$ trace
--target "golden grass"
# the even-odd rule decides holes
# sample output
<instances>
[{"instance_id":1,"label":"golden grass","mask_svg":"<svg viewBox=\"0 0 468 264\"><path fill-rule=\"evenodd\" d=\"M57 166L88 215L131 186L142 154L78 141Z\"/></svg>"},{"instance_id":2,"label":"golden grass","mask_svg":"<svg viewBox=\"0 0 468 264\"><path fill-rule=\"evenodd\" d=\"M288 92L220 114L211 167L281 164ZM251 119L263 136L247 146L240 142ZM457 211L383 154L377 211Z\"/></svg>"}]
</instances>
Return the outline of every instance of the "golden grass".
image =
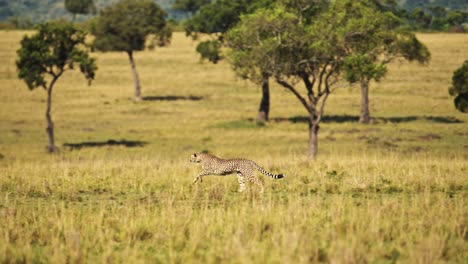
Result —
<instances>
[{"instance_id":1,"label":"golden grass","mask_svg":"<svg viewBox=\"0 0 468 264\"><path fill-rule=\"evenodd\" d=\"M177 32L170 47L137 53L136 60L143 87L142 95L154 99L134 103L130 67L125 53L95 53L99 68L96 79L89 88L79 72L68 72L58 82L54 92L53 115L60 154L46 155L45 92L40 90L29 91L16 76L15 61L20 39L25 32L2 31L0 37L0 109L0 262L41 262L220 263L306 263L311 262L356 263L376 262L395 263L467 262L468 117L456 111L447 90L450 85L452 72L468 57L468 34L418 34L432 52L432 62L427 66L398 62L391 65L389 74L382 82L371 84L371 112L377 122L368 126L356 123L359 107L358 87L343 88L330 97L319 136L319 158L313 162L306 162L307 124L301 122L304 111L292 95L273 83L271 98L271 123L260 127L249 119L256 117L261 90L251 83L237 79L225 62L215 65L200 62L194 50L196 43ZM242 157L252 159L270 171L286 173L286 179L278 180L262 177L266 187L263 196L251 185L246 193L238 194L236 177L209 177L201 184L189 185L199 169L188 161L190 153L206 149L221 157ZM136 147L106 145L109 140L146 143ZM62 144L79 144L85 142L105 145L71 150Z\"/></svg>"}]
</instances>

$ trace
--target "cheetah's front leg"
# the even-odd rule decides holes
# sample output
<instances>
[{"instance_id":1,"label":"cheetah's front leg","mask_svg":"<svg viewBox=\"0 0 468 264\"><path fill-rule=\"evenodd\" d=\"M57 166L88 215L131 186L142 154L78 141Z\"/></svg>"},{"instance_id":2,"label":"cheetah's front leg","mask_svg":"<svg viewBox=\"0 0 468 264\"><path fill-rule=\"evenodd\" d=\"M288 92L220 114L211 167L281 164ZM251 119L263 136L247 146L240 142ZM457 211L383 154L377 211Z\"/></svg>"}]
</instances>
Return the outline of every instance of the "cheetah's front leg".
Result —
<instances>
[{"instance_id":1,"label":"cheetah's front leg","mask_svg":"<svg viewBox=\"0 0 468 264\"><path fill-rule=\"evenodd\" d=\"M207 172L203 172L201 173L196 177L195 178L192 183L193 184L197 182L199 179L201 183L202 181L203 183L202 177L208 175L209 175L211 174Z\"/></svg>"}]
</instances>

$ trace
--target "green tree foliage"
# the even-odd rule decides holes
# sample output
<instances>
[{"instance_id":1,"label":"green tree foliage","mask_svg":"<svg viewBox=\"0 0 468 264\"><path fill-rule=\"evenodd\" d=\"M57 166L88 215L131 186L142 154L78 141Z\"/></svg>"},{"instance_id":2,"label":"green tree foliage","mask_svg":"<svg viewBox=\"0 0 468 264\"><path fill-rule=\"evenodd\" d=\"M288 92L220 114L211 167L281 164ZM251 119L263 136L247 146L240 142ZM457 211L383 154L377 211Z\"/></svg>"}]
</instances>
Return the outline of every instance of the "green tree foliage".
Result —
<instances>
[{"instance_id":1,"label":"green tree foliage","mask_svg":"<svg viewBox=\"0 0 468 264\"><path fill-rule=\"evenodd\" d=\"M423 9L418 7L418 8L413 9L410 14L409 18L414 28L428 28L430 24L432 17L425 13Z\"/></svg>"},{"instance_id":2,"label":"green tree foliage","mask_svg":"<svg viewBox=\"0 0 468 264\"><path fill-rule=\"evenodd\" d=\"M279 3L292 12L294 12L304 20L310 20L317 11L320 10L327 1L313 0L282 0L278 1L272 0L240 0L236 1L226 0L217 0L201 7L198 13L185 22L185 32L196 39L199 33L212 34L218 38L215 40L219 42L219 47L222 46L224 35L227 31L236 25L240 20L241 15L250 14L261 8L270 8ZM210 54L206 53L201 55L203 59L208 59L217 57L222 58L219 49Z\"/></svg>"},{"instance_id":3,"label":"green tree foliage","mask_svg":"<svg viewBox=\"0 0 468 264\"><path fill-rule=\"evenodd\" d=\"M218 0L202 7L198 13L185 23L185 27L187 34L195 38L197 37L198 33L203 33L210 34L216 38L200 43L196 49L200 54L202 59L207 59L212 62L216 63L223 58L221 49L224 44L225 33L239 22L241 15L250 14L259 9L271 7L279 3L305 21L311 20L315 12L321 8L321 4L327 1L311 0L282 0L278 1L270 0L242 0L238 1ZM268 74L261 75L262 95L257 121L263 122L268 120L269 106L269 95Z\"/></svg>"},{"instance_id":4,"label":"green tree foliage","mask_svg":"<svg viewBox=\"0 0 468 264\"><path fill-rule=\"evenodd\" d=\"M209 34L216 33L224 33L238 22L241 14L248 12L257 1L239 0L240 1L221 0L217 0L201 7L198 13L186 22L185 27L186 33L193 36L199 33L205 33ZM257 0L261 2L266 0Z\"/></svg>"},{"instance_id":5,"label":"green tree foliage","mask_svg":"<svg viewBox=\"0 0 468 264\"><path fill-rule=\"evenodd\" d=\"M442 6L430 6L426 7L417 7L413 9L409 13L404 16L402 16L413 29L418 30L443 31L453 31L464 32L465 30L463 26L464 23L468 22L468 12L463 10L451 10L446 8Z\"/></svg>"},{"instance_id":6,"label":"green tree foliage","mask_svg":"<svg viewBox=\"0 0 468 264\"><path fill-rule=\"evenodd\" d=\"M272 0L241 0L237 1L223 0L216 0L207 5L202 6L198 13L197 13L184 23L186 33L196 39L199 33L211 34L214 38L199 43L196 49L202 59L206 59L213 63L216 63L223 58L221 51L224 41L224 36L227 31L240 21L240 15L251 13L258 8L271 6L276 1ZM268 120L269 104L269 89L268 80L262 81L262 97L259 110L258 121L263 122Z\"/></svg>"},{"instance_id":7,"label":"green tree foliage","mask_svg":"<svg viewBox=\"0 0 468 264\"><path fill-rule=\"evenodd\" d=\"M204 41L197 45L196 50L201 56L216 64L219 60L221 60L220 48L221 44L219 41L215 40L211 40L207 41Z\"/></svg>"},{"instance_id":8,"label":"green tree foliage","mask_svg":"<svg viewBox=\"0 0 468 264\"><path fill-rule=\"evenodd\" d=\"M56 19L60 19L70 14L65 7L65 0L0 0L0 21L4 21L10 17L14 16L23 19L29 19L36 23ZM170 17L176 19L180 19L184 18L180 11L172 10L172 7L175 0L152 0L169 13ZM100 10L107 6L114 4L121 0L94 0L96 10ZM92 15L84 15L79 17L80 22L81 21L89 19ZM77 1L90 1L88 0L74 0Z\"/></svg>"},{"instance_id":9,"label":"green tree foliage","mask_svg":"<svg viewBox=\"0 0 468 264\"><path fill-rule=\"evenodd\" d=\"M286 50L286 42L291 40L297 30L305 30L297 25L301 18L290 12L286 11L284 5L273 9L259 9L256 13L241 16L241 21L238 25L227 32L226 39L227 44L230 49L228 53L228 59L236 73L242 78L251 80L256 83L261 83L264 75L273 76L276 72L280 72L284 66L282 63L288 55L280 52ZM292 37L287 37L289 33Z\"/></svg>"},{"instance_id":10,"label":"green tree foliage","mask_svg":"<svg viewBox=\"0 0 468 264\"><path fill-rule=\"evenodd\" d=\"M149 42L149 48L153 48L157 45L162 46L168 45L171 37L171 31L166 22L167 13L151 0L123 0L116 4L108 7L102 10L99 17L93 23L91 31L95 36L94 45L98 50L105 51L116 51L127 52L134 77L135 89L135 96L137 101L141 101L141 90L140 83L133 56L133 52L145 49L145 44Z\"/></svg>"},{"instance_id":11,"label":"green tree foliage","mask_svg":"<svg viewBox=\"0 0 468 264\"><path fill-rule=\"evenodd\" d=\"M334 85L338 79L345 53L341 46L336 45L335 23L319 23L320 19L312 19L302 14L311 10L290 9L285 5L281 4L272 9L260 9L249 15L242 16L240 23L227 33L227 42L231 50L229 54L230 61L239 75L255 81L261 80L262 76L266 74L273 77L277 83L293 94L308 113L309 132L308 157L315 158L318 150L318 132L327 99L334 89ZM299 80L303 84L298 84Z\"/></svg>"},{"instance_id":12,"label":"green tree foliage","mask_svg":"<svg viewBox=\"0 0 468 264\"><path fill-rule=\"evenodd\" d=\"M31 19L22 17L21 17L12 16L7 19L7 26L9 23L10 27L10 28L17 29L32 29L34 28L34 24Z\"/></svg>"},{"instance_id":13,"label":"green tree foliage","mask_svg":"<svg viewBox=\"0 0 468 264\"><path fill-rule=\"evenodd\" d=\"M454 101L455 106L460 112L468 113L468 60L465 60L461 67L454 71L452 78L452 85L449 89L449 94L455 97Z\"/></svg>"},{"instance_id":14,"label":"green tree foliage","mask_svg":"<svg viewBox=\"0 0 468 264\"><path fill-rule=\"evenodd\" d=\"M406 0L405 2L404 0L403 8L404 8L408 10L412 10L416 8L425 8L433 6L439 6L443 7L447 9L454 10L467 11L468 9L468 2L465 0Z\"/></svg>"},{"instance_id":15,"label":"green tree foliage","mask_svg":"<svg viewBox=\"0 0 468 264\"><path fill-rule=\"evenodd\" d=\"M76 15L79 14L92 14L96 13L96 7L93 0L65 0L64 4L67 11L68 11L73 14L73 19L74 21Z\"/></svg>"},{"instance_id":16,"label":"green tree foliage","mask_svg":"<svg viewBox=\"0 0 468 264\"><path fill-rule=\"evenodd\" d=\"M241 0L237 1L225 0L217 0L201 7L198 13L185 22L184 26L186 33L196 39L199 33L212 34L218 38L211 40L207 40L212 44L205 44L202 42L198 45L205 45L205 47L197 48L197 50L205 52L200 53L201 57L215 63L222 58L220 51L222 44L224 34L237 23L239 22L241 14L248 14L260 7L265 7L270 5L275 1L271 0ZM219 42L216 45L212 42ZM217 49L212 49L213 47L217 47ZM209 49L206 47L212 47Z\"/></svg>"},{"instance_id":17,"label":"green tree foliage","mask_svg":"<svg viewBox=\"0 0 468 264\"><path fill-rule=\"evenodd\" d=\"M4 20L10 17L16 17L21 20L28 19L36 23L39 21L49 20L53 18L56 19L65 15L66 15L66 11L63 6L63 0L50 0L46 1L28 0L15 1L11 0L0 0L0 20ZM60 15L56 14L60 12Z\"/></svg>"},{"instance_id":18,"label":"green tree foliage","mask_svg":"<svg viewBox=\"0 0 468 264\"><path fill-rule=\"evenodd\" d=\"M409 1L405 1L404 5L403 5L405 9L412 10L419 7L424 7L430 4L430 0L413 0Z\"/></svg>"},{"instance_id":19,"label":"green tree foliage","mask_svg":"<svg viewBox=\"0 0 468 264\"><path fill-rule=\"evenodd\" d=\"M47 129L49 140L48 152L53 152L57 150L54 141L54 127L51 116L52 92L55 84L65 71L74 69L77 65L81 72L90 83L94 78L97 69L94 58L90 58L85 48L85 41L86 33L76 28L71 24L62 21L42 24L38 25L38 32L31 37L27 36L23 37L21 44L21 48L17 51L18 57L16 63L18 71L18 77L24 80L30 90L40 87L44 88L47 92L47 107L46 111ZM50 81L46 80L50 77Z\"/></svg>"},{"instance_id":20,"label":"green tree foliage","mask_svg":"<svg viewBox=\"0 0 468 264\"><path fill-rule=\"evenodd\" d=\"M203 6L211 3L211 0L175 0L172 6L173 9L176 10L187 12L191 13L192 15L194 14Z\"/></svg>"},{"instance_id":21,"label":"green tree foliage","mask_svg":"<svg viewBox=\"0 0 468 264\"><path fill-rule=\"evenodd\" d=\"M401 21L391 12L382 12L381 6L377 5L372 1L361 0L363 1L342 0L344 1L336 1L331 7L332 12L328 12L318 19L322 21L334 21L336 36L336 45L341 45L346 54L343 63L342 69L345 77L350 83L359 82L361 86L361 107L360 122L369 124L370 120L369 102L368 95L369 84L371 80L379 81L386 73L387 69L386 65L396 58L401 57L410 61L415 60L421 63L425 63L430 59L430 54L426 46L419 41L413 33L400 27Z\"/></svg>"},{"instance_id":22,"label":"green tree foliage","mask_svg":"<svg viewBox=\"0 0 468 264\"><path fill-rule=\"evenodd\" d=\"M268 121L270 108L269 93L269 78L276 72L280 71L279 67L282 59L277 50L281 48L282 42L277 39L285 35L287 31L293 32L297 29L298 17L285 11L283 7L274 10L264 9L260 9L252 15L246 15L242 16L240 24L228 31L226 38L227 45L231 48L228 54L228 59L236 73L244 79L248 79L262 87L262 97L257 118L258 123Z\"/></svg>"}]
</instances>

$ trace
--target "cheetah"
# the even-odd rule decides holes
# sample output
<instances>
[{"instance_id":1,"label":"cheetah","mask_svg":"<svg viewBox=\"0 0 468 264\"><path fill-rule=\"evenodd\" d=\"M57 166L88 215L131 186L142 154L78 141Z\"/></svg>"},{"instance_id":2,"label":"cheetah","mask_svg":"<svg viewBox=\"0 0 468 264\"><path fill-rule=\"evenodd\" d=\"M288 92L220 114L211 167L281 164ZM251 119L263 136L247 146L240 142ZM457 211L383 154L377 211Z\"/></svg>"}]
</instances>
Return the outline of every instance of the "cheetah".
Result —
<instances>
[{"instance_id":1,"label":"cheetah","mask_svg":"<svg viewBox=\"0 0 468 264\"><path fill-rule=\"evenodd\" d=\"M222 176L237 173L237 178L240 186L238 191L242 193L245 189L245 179L246 179L255 184L260 188L260 193L263 193L264 189L262 182L254 176L254 169L255 169L262 173L275 179L280 179L284 177L284 174L275 174L268 172L256 164L254 161L246 159L222 159L210 154L204 153L195 153L191 155L190 161L196 163L200 163L203 170L194 180L192 184L196 183L198 180L203 181L202 177L209 175L220 175Z\"/></svg>"}]
</instances>

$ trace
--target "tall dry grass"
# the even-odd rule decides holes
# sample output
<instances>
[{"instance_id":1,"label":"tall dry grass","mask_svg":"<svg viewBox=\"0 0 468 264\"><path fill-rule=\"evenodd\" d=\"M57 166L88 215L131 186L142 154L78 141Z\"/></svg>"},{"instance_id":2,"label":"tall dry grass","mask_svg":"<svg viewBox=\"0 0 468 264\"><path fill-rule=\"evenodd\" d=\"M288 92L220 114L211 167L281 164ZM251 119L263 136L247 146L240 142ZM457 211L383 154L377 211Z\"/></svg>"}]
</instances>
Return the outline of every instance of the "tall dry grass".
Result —
<instances>
[{"instance_id":1,"label":"tall dry grass","mask_svg":"<svg viewBox=\"0 0 468 264\"><path fill-rule=\"evenodd\" d=\"M200 62L194 50L196 44L179 33L175 34L171 47L136 54L136 61L147 100L137 104L133 101L132 78L126 55L122 53L97 53L99 72L91 88L78 72L68 72L60 79L54 92L53 115L60 152L54 156L45 153L45 92L40 90L29 91L17 77L14 63L20 37L26 32L2 31L0 38L0 109L0 262L39 262L220 263L296 263L323 262L338 263L395 262L418 263L448 262L465 263L467 258L468 117L455 111L448 90L452 73L467 57L468 36L461 34L419 34L420 39L427 44L434 57L428 66L398 62L391 65L389 74L382 82L371 84L371 112L376 122L369 126L358 124L359 92L356 87L343 88L331 96L319 136L319 158L313 162L306 162L307 124L303 122L304 111L293 96L276 85L272 87L272 122L259 127L250 119L255 117L260 97L260 88L236 78L225 63L214 65ZM250 184L247 193L239 194L236 177L208 177L202 184L190 185L199 168L188 161L191 152L207 150L222 157L242 157L252 159L270 171L286 173L286 179L274 180L261 176L267 188L262 196ZM124 142L136 143L134 147L125 147ZM62 144L83 147L73 149Z\"/></svg>"}]
</instances>

